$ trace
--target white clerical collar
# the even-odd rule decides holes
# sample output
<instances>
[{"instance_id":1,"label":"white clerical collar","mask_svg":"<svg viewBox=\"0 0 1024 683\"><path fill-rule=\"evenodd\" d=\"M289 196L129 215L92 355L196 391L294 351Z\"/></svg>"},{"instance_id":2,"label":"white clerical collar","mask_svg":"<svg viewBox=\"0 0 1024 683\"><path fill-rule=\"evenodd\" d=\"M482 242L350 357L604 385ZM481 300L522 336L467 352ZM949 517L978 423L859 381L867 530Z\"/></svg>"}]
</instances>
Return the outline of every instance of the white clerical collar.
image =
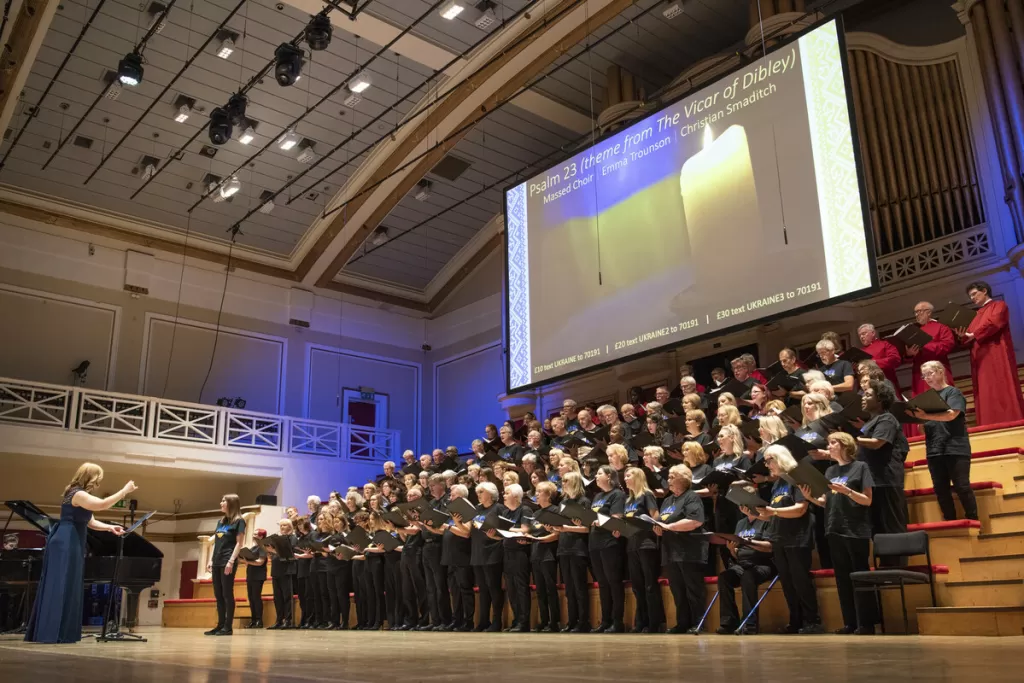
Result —
<instances>
[{"instance_id":1,"label":"white clerical collar","mask_svg":"<svg viewBox=\"0 0 1024 683\"><path fill-rule=\"evenodd\" d=\"M992 301L994 300L992 298L988 298L981 306L983 307Z\"/></svg>"}]
</instances>

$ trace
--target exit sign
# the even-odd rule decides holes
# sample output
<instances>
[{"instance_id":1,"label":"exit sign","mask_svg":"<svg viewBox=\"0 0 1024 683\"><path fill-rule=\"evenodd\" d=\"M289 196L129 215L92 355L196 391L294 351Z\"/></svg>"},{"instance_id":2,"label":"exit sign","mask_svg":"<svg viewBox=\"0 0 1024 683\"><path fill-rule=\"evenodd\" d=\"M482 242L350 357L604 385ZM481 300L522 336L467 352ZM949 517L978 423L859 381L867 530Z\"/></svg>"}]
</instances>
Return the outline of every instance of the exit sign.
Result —
<instances>
[{"instance_id":1,"label":"exit sign","mask_svg":"<svg viewBox=\"0 0 1024 683\"><path fill-rule=\"evenodd\" d=\"M123 509L127 506L127 502L125 499L121 499L112 506L111 507L115 509Z\"/></svg>"},{"instance_id":2,"label":"exit sign","mask_svg":"<svg viewBox=\"0 0 1024 683\"><path fill-rule=\"evenodd\" d=\"M375 396L375 390L371 387L359 387L360 395L360 399L365 400L373 400Z\"/></svg>"}]
</instances>

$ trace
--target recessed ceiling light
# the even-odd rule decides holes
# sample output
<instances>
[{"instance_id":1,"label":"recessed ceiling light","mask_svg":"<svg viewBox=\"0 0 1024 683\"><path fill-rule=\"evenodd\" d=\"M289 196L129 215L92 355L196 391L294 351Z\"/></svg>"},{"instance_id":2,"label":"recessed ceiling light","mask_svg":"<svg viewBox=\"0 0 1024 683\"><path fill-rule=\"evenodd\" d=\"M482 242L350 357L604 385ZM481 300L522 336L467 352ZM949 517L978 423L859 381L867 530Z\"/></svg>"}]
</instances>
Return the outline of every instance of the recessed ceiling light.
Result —
<instances>
[{"instance_id":1,"label":"recessed ceiling light","mask_svg":"<svg viewBox=\"0 0 1024 683\"><path fill-rule=\"evenodd\" d=\"M361 93L368 89L372 85L372 80L369 74L364 72L360 72L349 82L348 89L354 93Z\"/></svg>"},{"instance_id":2,"label":"recessed ceiling light","mask_svg":"<svg viewBox=\"0 0 1024 683\"><path fill-rule=\"evenodd\" d=\"M667 19L671 20L677 17L683 13L682 2L669 2L667 7L663 11L663 16Z\"/></svg>"},{"instance_id":3,"label":"recessed ceiling light","mask_svg":"<svg viewBox=\"0 0 1024 683\"><path fill-rule=\"evenodd\" d=\"M447 20L453 20L466 9L465 2L458 0L449 0L440 7L439 12L442 17Z\"/></svg>"},{"instance_id":4,"label":"recessed ceiling light","mask_svg":"<svg viewBox=\"0 0 1024 683\"><path fill-rule=\"evenodd\" d=\"M301 138L292 129L288 129L277 141L278 147L283 151L289 151L297 145Z\"/></svg>"}]
</instances>

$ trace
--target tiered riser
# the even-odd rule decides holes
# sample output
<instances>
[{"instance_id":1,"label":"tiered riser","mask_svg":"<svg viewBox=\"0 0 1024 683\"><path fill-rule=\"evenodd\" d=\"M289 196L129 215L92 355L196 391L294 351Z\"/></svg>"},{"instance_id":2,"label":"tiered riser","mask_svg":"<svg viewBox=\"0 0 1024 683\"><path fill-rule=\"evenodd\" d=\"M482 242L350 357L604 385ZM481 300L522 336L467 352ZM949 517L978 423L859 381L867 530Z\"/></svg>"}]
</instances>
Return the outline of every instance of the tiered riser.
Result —
<instances>
[{"instance_id":1,"label":"tiered riser","mask_svg":"<svg viewBox=\"0 0 1024 683\"><path fill-rule=\"evenodd\" d=\"M949 635L1021 635L1024 624L1024 455L1020 452L1024 439L1024 427L977 432L970 436L975 457L972 463L972 482L993 482L993 486L975 491L980 513L980 528L935 526L942 518L934 494L918 493L933 486L925 462L923 443L915 442L908 460L907 479L909 522L913 524L925 524L930 538L932 564L948 567L948 574L936 575L937 608L931 608L928 587L915 586L907 589L910 628L924 634ZM166 601L163 612L165 626L206 627L217 620L211 583L195 582L195 601ZM820 608L826 630L842 626L834 578L815 578ZM764 632L782 631L789 619L781 588L778 583L761 607L761 625ZM898 591L884 591L883 606L889 632L902 632L902 618ZM239 600L235 614L240 624L249 620L245 581L240 572L233 591ZM265 624L275 621L270 580L263 585ZM675 623L673 600L667 585L662 591L669 626ZM591 615L596 622L600 615L597 589L591 590ZM626 589L626 622L631 626L634 603L631 591ZM712 609L704 629L713 631L718 625L718 605ZM709 604L717 588L709 582L706 593ZM911 559L913 565L925 565L925 557ZM507 606L505 624L511 621ZM534 604L533 620L536 624L537 612ZM565 619L564 597L561 608ZM295 614L300 615L296 599Z\"/></svg>"}]
</instances>

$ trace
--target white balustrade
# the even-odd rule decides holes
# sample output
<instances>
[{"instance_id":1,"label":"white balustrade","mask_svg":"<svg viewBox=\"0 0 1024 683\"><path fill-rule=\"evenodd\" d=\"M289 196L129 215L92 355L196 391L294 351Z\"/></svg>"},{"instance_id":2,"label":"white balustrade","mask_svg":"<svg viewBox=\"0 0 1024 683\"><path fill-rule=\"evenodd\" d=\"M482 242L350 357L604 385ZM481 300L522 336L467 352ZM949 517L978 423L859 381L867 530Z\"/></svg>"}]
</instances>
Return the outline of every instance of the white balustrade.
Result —
<instances>
[{"instance_id":1,"label":"white balustrade","mask_svg":"<svg viewBox=\"0 0 1024 683\"><path fill-rule=\"evenodd\" d=\"M17 422L38 425L64 427L68 422L67 417L70 401L71 392L68 388L48 385L23 383L16 380L0 381L0 421Z\"/></svg>"},{"instance_id":2,"label":"white balustrade","mask_svg":"<svg viewBox=\"0 0 1024 683\"><path fill-rule=\"evenodd\" d=\"M877 259L878 280L882 287L905 281L942 269L991 256L993 252L986 224L890 254Z\"/></svg>"},{"instance_id":3,"label":"white balustrade","mask_svg":"<svg viewBox=\"0 0 1024 683\"><path fill-rule=\"evenodd\" d=\"M183 443L218 450L241 450L271 452L293 455L333 457L362 462L380 462L399 459L400 438L397 430L376 429L341 423L295 418L111 392L0 378L0 423L50 427L75 432L102 432L160 442Z\"/></svg>"}]
</instances>

